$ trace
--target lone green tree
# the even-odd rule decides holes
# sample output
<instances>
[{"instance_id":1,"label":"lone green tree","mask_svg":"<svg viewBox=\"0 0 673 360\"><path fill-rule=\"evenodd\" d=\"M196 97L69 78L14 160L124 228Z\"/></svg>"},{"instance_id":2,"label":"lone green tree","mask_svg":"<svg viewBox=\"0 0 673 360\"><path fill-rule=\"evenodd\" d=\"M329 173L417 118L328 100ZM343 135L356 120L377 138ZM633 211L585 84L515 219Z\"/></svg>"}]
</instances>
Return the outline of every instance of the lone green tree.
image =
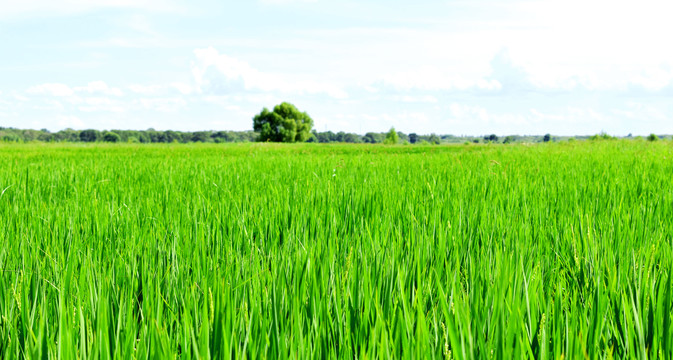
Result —
<instances>
[{"instance_id":1,"label":"lone green tree","mask_svg":"<svg viewBox=\"0 0 673 360\"><path fill-rule=\"evenodd\" d=\"M399 136L397 132L395 130L393 126L386 135L384 142L384 144L397 144L399 140Z\"/></svg>"},{"instance_id":2,"label":"lone green tree","mask_svg":"<svg viewBox=\"0 0 673 360\"><path fill-rule=\"evenodd\" d=\"M300 112L294 105L284 102L275 106L271 112L266 107L257 115L253 119L253 130L260 133L259 141L284 142L303 142L310 138L313 121L309 115L305 112Z\"/></svg>"}]
</instances>

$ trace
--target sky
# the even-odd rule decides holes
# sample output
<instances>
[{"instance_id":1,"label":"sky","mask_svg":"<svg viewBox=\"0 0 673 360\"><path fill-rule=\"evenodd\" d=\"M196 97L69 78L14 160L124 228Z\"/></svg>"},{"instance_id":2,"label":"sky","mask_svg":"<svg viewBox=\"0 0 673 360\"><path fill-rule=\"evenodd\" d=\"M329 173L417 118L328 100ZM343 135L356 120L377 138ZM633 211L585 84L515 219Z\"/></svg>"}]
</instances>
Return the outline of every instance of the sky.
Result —
<instances>
[{"instance_id":1,"label":"sky","mask_svg":"<svg viewBox=\"0 0 673 360\"><path fill-rule=\"evenodd\" d=\"M422 0L414 1L388 0L249 0L245 1L113 0L0 0L0 126L51 130L73 129L250 130L254 114L287 100L312 117L317 131L382 132L394 127L405 133L471 135L529 135L550 133L556 135L586 135L604 132L613 135L673 134L673 21L669 20L673 6L658 0Z\"/></svg>"}]
</instances>

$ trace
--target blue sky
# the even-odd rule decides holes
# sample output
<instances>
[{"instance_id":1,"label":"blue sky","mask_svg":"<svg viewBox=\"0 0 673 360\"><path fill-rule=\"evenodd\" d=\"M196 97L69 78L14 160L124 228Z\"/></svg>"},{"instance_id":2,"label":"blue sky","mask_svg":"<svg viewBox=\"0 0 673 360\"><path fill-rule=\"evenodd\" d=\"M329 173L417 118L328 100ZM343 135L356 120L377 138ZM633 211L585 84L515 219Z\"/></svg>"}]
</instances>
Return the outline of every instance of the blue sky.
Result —
<instances>
[{"instance_id":1,"label":"blue sky","mask_svg":"<svg viewBox=\"0 0 673 360\"><path fill-rule=\"evenodd\" d=\"M311 0L187 1L128 0L0 1L0 126L56 130L69 127L106 129L247 130L252 128L252 117L262 109L287 100L312 116L317 130L356 132L385 131L391 127L407 132L465 135L500 134L593 134L603 131L616 135L660 133L673 133L673 47L669 46L673 27L668 6L665 1L581 0L500 0L339 1Z\"/></svg>"}]
</instances>

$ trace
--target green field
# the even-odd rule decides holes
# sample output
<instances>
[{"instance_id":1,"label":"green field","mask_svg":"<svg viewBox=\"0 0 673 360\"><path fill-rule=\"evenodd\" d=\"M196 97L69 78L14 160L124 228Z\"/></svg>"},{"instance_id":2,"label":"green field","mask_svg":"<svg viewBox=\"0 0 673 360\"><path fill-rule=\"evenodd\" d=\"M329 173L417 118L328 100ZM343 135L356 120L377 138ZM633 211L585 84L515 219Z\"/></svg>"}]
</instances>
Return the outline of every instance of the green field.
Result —
<instances>
[{"instance_id":1,"label":"green field","mask_svg":"<svg viewBox=\"0 0 673 360\"><path fill-rule=\"evenodd\" d=\"M673 226L673 144L668 141L590 141L532 145L408 146L232 144L228 145L108 145L46 144L0 145L0 358L166 358L456 358L671 358L673 354L672 306Z\"/></svg>"}]
</instances>

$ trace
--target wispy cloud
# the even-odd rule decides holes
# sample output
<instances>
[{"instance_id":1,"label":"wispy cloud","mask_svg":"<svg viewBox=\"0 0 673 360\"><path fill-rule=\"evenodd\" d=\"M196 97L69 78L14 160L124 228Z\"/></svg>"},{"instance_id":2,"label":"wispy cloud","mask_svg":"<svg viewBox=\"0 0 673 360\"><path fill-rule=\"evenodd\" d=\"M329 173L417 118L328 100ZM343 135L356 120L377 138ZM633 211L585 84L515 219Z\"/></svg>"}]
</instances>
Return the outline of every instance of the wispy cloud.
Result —
<instances>
[{"instance_id":1,"label":"wispy cloud","mask_svg":"<svg viewBox=\"0 0 673 360\"><path fill-rule=\"evenodd\" d=\"M103 9L125 9L146 10L168 12L177 12L184 8L172 0L72 0L58 1L40 0L22 1L0 0L0 7L2 10L0 13L0 18L7 19L12 19L30 17L51 17L56 16L80 14Z\"/></svg>"}]
</instances>

